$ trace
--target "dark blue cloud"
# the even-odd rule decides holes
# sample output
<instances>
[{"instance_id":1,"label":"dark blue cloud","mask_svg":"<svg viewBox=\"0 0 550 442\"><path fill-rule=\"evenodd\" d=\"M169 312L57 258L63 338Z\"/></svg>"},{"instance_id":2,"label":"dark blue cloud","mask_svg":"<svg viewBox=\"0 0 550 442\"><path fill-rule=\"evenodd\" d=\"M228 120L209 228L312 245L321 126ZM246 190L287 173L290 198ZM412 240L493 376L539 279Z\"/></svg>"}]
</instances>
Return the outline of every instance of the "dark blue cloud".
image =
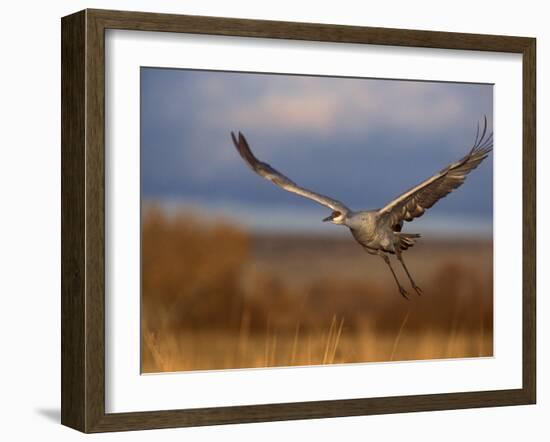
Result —
<instances>
[{"instance_id":1,"label":"dark blue cloud","mask_svg":"<svg viewBox=\"0 0 550 442\"><path fill-rule=\"evenodd\" d=\"M147 199L197 199L214 204L230 201L250 206L297 207L310 208L314 203L284 192L253 174L244 164L233 148L229 135L230 130L243 130L257 155L302 185L342 200L355 209L378 207L465 154L473 141L476 123L486 114L492 121L493 90L491 85L329 78L142 68L141 77L141 162L142 196ZM467 180L463 187L438 203L430 212L445 216L480 217L490 221L492 217L492 155Z\"/></svg>"}]
</instances>

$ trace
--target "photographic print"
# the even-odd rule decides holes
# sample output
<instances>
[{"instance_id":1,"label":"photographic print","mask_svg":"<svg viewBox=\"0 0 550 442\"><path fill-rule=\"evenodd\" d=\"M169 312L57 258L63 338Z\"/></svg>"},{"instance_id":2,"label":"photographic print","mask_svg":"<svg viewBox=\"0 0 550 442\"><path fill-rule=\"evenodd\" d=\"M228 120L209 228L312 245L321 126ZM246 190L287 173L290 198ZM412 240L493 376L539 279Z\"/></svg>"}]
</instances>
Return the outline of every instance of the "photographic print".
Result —
<instances>
[{"instance_id":1,"label":"photographic print","mask_svg":"<svg viewBox=\"0 0 550 442\"><path fill-rule=\"evenodd\" d=\"M395 79L356 78L141 67L141 368L145 373L489 357L493 355L493 85Z\"/></svg>"}]
</instances>

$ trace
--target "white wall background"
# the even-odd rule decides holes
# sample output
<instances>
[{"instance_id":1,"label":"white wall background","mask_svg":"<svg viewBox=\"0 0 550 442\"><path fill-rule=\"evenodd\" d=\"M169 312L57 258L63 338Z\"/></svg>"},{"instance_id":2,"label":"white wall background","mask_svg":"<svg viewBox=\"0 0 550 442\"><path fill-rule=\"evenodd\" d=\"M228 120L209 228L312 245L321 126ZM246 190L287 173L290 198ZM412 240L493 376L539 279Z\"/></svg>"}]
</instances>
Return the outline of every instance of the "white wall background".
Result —
<instances>
[{"instance_id":1,"label":"white wall background","mask_svg":"<svg viewBox=\"0 0 550 442\"><path fill-rule=\"evenodd\" d=\"M538 172L539 176L538 283L539 398L536 406L499 408L286 422L110 434L93 436L97 440L182 440L279 440L283 438L327 440L356 437L364 440L451 441L476 440L548 440L550 430L546 417L550 412L550 387L545 373L549 368L550 353L547 342L550 328L545 319L548 303L544 295L550 288L550 278L543 273L548 261L548 253L542 249L550 243L544 226L548 221L550 203L543 190L550 187L550 174L542 175L550 165L550 154L542 148L550 142L550 131L545 124L550 118L550 86L543 78L550 78L550 31L545 3L536 1L508 2L463 0L454 2L396 0L372 3L341 0L337 2L297 1L256 2L249 0L134 1L88 0L36 2L21 0L3 5L1 33L2 64L0 70L0 193L2 201L0 221L0 349L0 416L0 434L4 440L77 440L86 437L59 425L60 387L60 17L86 7L297 21L532 36L538 38Z\"/></svg>"}]
</instances>

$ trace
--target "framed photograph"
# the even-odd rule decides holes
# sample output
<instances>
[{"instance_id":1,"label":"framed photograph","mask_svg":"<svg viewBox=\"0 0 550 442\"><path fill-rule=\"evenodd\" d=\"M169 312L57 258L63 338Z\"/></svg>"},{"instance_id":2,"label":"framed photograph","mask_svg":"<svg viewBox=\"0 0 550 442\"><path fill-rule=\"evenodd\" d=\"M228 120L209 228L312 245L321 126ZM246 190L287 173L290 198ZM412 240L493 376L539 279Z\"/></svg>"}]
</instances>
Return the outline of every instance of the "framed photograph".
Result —
<instances>
[{"instance_id":1,"label":"framed photograph","mask_svg":"<svg viewBox=\"0 0 550 442\"><path fill-rule=\"evenodd\" d=\"M84 432L96 432L529 404L536 399L535 302L535 38L96 10L87 10L62 18L62 423Z\"/></svg>"}]
</instances>

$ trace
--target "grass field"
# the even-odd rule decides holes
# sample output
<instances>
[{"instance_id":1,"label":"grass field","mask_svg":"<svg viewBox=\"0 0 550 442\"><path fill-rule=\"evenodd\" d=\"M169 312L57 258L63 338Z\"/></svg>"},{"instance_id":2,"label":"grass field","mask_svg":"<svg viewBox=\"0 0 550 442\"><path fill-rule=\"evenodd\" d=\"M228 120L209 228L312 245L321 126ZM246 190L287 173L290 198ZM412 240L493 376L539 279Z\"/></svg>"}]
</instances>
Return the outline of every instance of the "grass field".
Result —
<instances>
[{"instance_id":1,"label":"grass field","mask_svg":"<svg viewBox=\"0 0 550 442\"><path fill-rule=\"evenodd\" d=\"M388 269L380 258L366 254L351 236L338 237L291 235L255 235L221 221L205 227L191 211L167 215L158 209L149 208L144 212L142 232L142 372L151 372L409 360L492 356L493 346L492 242L477 240L435 241L423 238L405 254L406 263L425 294L419 298L411 289L409 302L399 295ZM403 284L407 283L406 275L399 269L398 274Z\"/></svg>"}]
</instances>

